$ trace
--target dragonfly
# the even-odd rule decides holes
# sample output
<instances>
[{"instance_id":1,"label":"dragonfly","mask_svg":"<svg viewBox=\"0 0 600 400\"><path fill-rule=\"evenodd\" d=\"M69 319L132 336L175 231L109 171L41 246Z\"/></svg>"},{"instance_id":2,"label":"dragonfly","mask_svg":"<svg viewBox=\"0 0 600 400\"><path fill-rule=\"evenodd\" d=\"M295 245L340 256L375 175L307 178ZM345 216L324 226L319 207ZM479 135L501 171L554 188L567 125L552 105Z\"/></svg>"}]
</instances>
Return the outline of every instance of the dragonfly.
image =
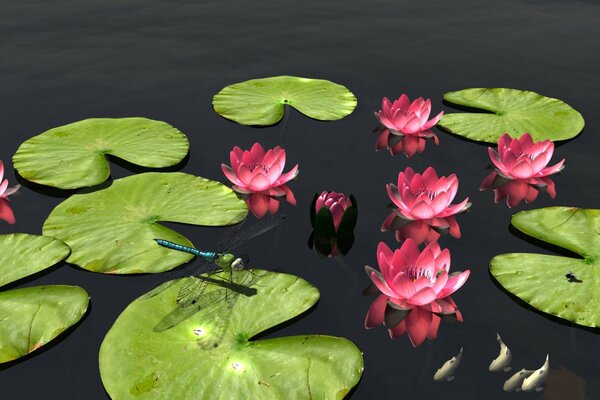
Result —
<instances>
[{"instance_id":1,"label":"dragonfly","mask_svg":"<svg viewBox=\"0 0 600 400\"><path fill-rule=\"evenodd\" d=\"M218 320L221 326L213 327L211 336L214 342L219 342L219 335L224 334L229 322L229 312L234 305L240 294L249 297L257 293L255 286L261 275L257 272L246 269L247 263L245 259L237 256L229 251L234 248L257 236L261 235L276 227L284 217L273 217L270 219L262 220L243 230L241 228L242 224L234 227L236 231L229 233L230 242L223 246L228 251L204 251L191 247L160 239L154 239L158 245L177 251L186 252L194 255L201 262L195 267L201 271L206 272L205 265L213 265L207 273L197 272L193 275L178 279L170 280L160 285L146 294L141 298L148 298L153 297L184 279L178 292L176 298L177 307L168 314L154 327L154 331L159 332L167 330L202 311L202 316L209 316L211 321ZM196 335L202 333L195 330Z\"/></svg>"}]
</instances>

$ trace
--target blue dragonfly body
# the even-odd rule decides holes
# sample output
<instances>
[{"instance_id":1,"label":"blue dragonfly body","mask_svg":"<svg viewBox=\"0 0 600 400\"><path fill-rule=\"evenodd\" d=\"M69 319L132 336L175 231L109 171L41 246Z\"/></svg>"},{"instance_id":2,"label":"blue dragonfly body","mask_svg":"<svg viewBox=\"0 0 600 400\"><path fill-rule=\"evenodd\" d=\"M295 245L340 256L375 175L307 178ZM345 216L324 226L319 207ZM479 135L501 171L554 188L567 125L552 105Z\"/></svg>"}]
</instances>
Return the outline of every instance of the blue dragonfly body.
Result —
<instances>
[{"instance_id":1,"label":"blue dragonfly body","mask_svg":"<svg viewBox=\"0 0 600 400\"><path fill-rule=\"evenodd\" d=\"M204 262L198 266L198 270L205 264L211 264L217 267L205 274L199 273L185 277L176 298L177 307L160 321L154 329L159 332L169 329L201 311L210 311L211 317L221 321L219 329L214 330L212 337L213 342L217 343L227 327L229 310L233 307L239 295L251 296L257 293L256 289L252 287L260 277L255 273L245 269L246 265L243 259L227 251L216 252L204 251L191 247L160 239L155 239L158 245L173 250L193 254ZM242 232L236 227L238 231L228 237L232 240L227 248L236 247L250 239L265 233L279 224L281 218L273 218L269 220L262 220ZM146 298L154 296L181 280L176 279L165 282L143 296ZM213 286L211 290L207 290L209 284Z\"/></svg>"}]
</instances>

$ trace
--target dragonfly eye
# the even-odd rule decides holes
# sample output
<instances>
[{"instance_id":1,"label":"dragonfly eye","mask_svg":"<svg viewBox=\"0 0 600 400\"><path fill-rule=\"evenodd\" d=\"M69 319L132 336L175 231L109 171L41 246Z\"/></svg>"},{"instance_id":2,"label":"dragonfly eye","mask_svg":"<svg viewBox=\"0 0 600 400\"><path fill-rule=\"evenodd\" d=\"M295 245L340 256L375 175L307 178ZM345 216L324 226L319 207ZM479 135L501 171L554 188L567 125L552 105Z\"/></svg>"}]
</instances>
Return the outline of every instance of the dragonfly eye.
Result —
<instances>
[{"instance_id":1,"label":"dragonfly eye","mask_svg":"<svg viewBox=\"0 0 600 400\"><path fill-rule=\"evenodd\" d=\"M233 270L240 270L244 269L244 263L242 259L241 258L237 258L232 262L231 266Z\"/></svg>"}]
</instances>

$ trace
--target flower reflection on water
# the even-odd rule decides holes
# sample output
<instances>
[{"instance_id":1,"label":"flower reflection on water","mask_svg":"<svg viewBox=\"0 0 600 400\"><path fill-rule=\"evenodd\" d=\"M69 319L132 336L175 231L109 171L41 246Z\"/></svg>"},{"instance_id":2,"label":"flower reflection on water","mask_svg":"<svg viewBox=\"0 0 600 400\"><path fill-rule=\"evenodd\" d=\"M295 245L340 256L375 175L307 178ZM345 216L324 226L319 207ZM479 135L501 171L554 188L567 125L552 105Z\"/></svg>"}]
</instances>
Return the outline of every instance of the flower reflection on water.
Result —
<instances>
[{"instance_id":1,"label":"flower reflection on water","mask_svg":"<svg viewBox=\"0 0 600 400\"><path fill-rule=\"evenodd\" d=\"M441 250L437 242L429 243L421 253L413 239L407 239L401 247L393 252L385 243L380 242L377 251L377 260L381 272L367 266L366 271L375 286L381 293L371 305L365 319L365 328L369 329L383 324L387 327L391 338L396 338L407 332L413 346L419 346L426 338L435 339L442 316L450 316L461 322L463 320L456 304L450 296L464 284L471 271L449 273L450 263L450 253L448 249Z\"/></svg>"}]
</instances>

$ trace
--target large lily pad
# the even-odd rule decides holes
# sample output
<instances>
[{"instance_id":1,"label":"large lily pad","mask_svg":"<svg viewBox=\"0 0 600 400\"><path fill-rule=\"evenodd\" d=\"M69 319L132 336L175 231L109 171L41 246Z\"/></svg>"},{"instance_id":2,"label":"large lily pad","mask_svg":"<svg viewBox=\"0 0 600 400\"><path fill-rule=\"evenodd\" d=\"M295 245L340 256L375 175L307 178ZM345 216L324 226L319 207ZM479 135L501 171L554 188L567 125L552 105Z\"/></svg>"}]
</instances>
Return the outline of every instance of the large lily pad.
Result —
<instances>
[{"instance_id":1,"label":"large lily pad","mask_svg":"<svg viewBox=\"0 0 600 400\"><path fill-rule=\"evenodd\" d=\"M165 221L210 226L220 226L234 224L243 220L247 214L247 206L231 189L218 182L183 173L144 173L114 181L110 187L90 193L73 195L55 208L44 223L43 231L45 235L59 238L71 247L72 252L67 261L94 272L123 274L164 272L188 261L193 257L186 253L172 251L158 245L153 239L159 238L186 245L192 245L190 241L178 233L159 224L158 221Z\"/></svg>"},{"instance_id":2,"label":"large lily pad","mask_svg":"<svg viewBox=\"0 0 600 400\"><path fill-rule=\"evenodd\" d=\"M257 340L249 340L260 333L300 314L316 303L319 297L318 290L307 282L295 276L258 270L238 272L251 275L256 294L249 296L239 295L225 316L228 323L224 324L223 313L218 311L220 306L203 308L170 329L164 330L155 329L177 307L176 300L179 289L184 282L178 282L155 297L138 299L131 303L119 317L104 339L100 350L99 361L102 380L107 391L113 399L137 398L142 399L254 399L342 399L359 380L363 369L362 354L356 346L346 339L319 335L309 335ZM213 334L215 327L226 325L216 342ZM205 295L221 290L221 286L210 284Z\"/></svg>"},{"instance_id":3,"label":"large lily pad","mask_svg":"<svg viewBox=\"0 0 600 400\"><path fill-rule=\"evenodd\" d=\"M171 166L178 163L186 156L189 146L186 136L175 128L164 122L143 118L96 118L84 120L51 129L22 143L13 157L14 166L21 176L35 183L66 189L72 189L96 185L103 182L109 177L110 171L106 155L111 155L144 167L159 168Z\"/></svg>"},{"instance_id":4,"label":"large lily pad","mask_svg":"<svg viewBox=\"0 0 600 400\"><path fill-rule=\"evenodd\" d=\"M355 97L346 87L327 80L305 78L290 76L278 76L266 78L249 80L227 86L213 97L213 106L216 112L226 118L244 125L271 125L280 121L283 115L285 105L289 105L309 117L320 120L338 120L352 113L358 103Z\"/></svg>"},{"instance_id":5,"label":"large lily pad","mask_svg":"<svg viewBox=\"0 0 600 400\"><path fill-rule=\"evenodd\" d=\"M512 224L526 234L543 241L564 248L581 255L581 259L568 257L539 254L516 253L504 254L494 257L491 261L490 270L495 279L508 291L537 309L583 326L600 327L600 210L568 207L551 207L519 212L512 217Z\"/></svg>"},{"instance_id":6,"label":"large lily pad","mask_svg":"<svg viewBox=\"0 0 600 400\"><path fill-rule=\"evenodd\" d=\"M444 100L455 104L485 110L491 113L457 113L445 114L437 125L450 132L472 140L493 143L497 143L500 136L506 132L515 137L520 137L524 132L529 132L535 141L548 139L554 141L569 139L577 135L584 128L584 120L581 114L567 104L560 100L543 96L535 92L504 88L474 88L445 93Z\"/></svg>"},{"instance_id":7,"label":"large lily pad","mask_svg":"<svg viewBox=\"0 0 600 400\"><path fill-rule=\"evenodd\" d=\"M16 234L10 234L0 235L0 287L30 275L34 274L55 264L67 257L70 251L69 247L59 240L44 236L18 233Z\"/></svg>"},{"instance_id":8,"label":"large lily pad","mask_svg":"<svg viewBox=\"0 0 600 400\"><path fill-rule=\"evenodd\" d=\"M0 363L11 361L27 355L54 339L68 328L78 322L86 312L89 301L89 294L83 289L76 286L38 286L0 292Z\"/></svg>"}]
</instances>

